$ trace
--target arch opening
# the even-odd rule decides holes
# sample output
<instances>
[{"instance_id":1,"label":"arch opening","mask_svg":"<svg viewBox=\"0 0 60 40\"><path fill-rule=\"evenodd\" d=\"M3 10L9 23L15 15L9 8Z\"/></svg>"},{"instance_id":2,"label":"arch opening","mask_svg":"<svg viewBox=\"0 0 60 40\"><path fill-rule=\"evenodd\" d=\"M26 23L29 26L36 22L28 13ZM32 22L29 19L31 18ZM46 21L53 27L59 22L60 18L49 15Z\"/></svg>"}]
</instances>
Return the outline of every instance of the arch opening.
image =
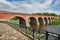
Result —
<instances>
[{"instance_id":1,"label":"arch opening","mask_svg":"<svg viewBox=\"0 0 60 40\"><path fill-rule=\"evenodd\" d=\"M53 18L51 18L51 25L53 21Z\"/></svg>"},{"instance_id":2,"label":"arch opening","mask_svg":"<svg viewBox=\"0 0 60 40\"><path fill-rule=\"evenodd\" d=\"M43 20L40 16L38 19L39 23L39 25L43 25Z\"/></svg>"},{"instance_id":3,"label":"arch opening","mask_svg":"<svg viewBox=\"0 0 60 40\"><path fill-rule=\"evenodd\" d=\"M26 25L26 20L22 17L16 17L18 16L12 18L8 21L18 24L19 24L20 27L25 27Z\"/></svg>"},{"instance_id":4,"label":"arch opening","mask_svg":"<svg viewBox=\"0 0 60 40\"><path fill-rule=\"evenodd\" d=\"M52 18L51 18L52 20L54 19Z\"/></svg>"},{"instance_id":5,"label":"arch opening","mask_svg":"<svg viewBox=\"0 0 60 40\"><path fill-rule=\"evenodd\" d=\"M42 30L43 28L43 20L40 16L38 19L39 23L39 27L38 30Z\"/></svg>"},{"instance_id":6,"label":"arch opening","mask_svg":"<svg viewBox=\"0 0 60 40\"><path fill-rule=\"evenodd\" d=\"M48 23L46 16L44 19L45 21L46 26Z\"/></svg>"},{"instance_id":7,"label":"arch opening","mask_svg":"<svg viewBox=\"0 0 60 40\"><path fill-rule=\"evenodd\" d=\"M37 26L37 22L35 18L34 17L30 17L29 19L29 23L30 27L35 29Z\"/></svg>"},{"instance_id":8,"label":"arch opening","mask_svg":"<svg viewBox=\"0 0 60 40\"><path fill-rule=\"evenodd\" d=\"M48 18L49 24L51 24L51 22L50 18Z\"/></svg>"}]
</instances>

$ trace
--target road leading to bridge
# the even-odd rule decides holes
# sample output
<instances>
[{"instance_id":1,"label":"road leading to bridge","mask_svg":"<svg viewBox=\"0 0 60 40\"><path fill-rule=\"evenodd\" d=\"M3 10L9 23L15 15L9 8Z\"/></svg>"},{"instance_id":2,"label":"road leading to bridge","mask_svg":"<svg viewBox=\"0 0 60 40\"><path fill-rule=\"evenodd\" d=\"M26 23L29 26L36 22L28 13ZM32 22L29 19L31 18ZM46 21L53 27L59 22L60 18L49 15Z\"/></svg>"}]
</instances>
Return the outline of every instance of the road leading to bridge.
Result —
<instances>
[{"instance_id":1,"label":"road leading to bridge","mask_svg":"<svg viewBox=\"0 0 60 40\"><path fill-rule=\"evenodd\" d=\"M31 40L31 39L17 31L17 30L8 25L9 24L4 23L0 23L0 40Z\"/></svg>"}]
</instances>

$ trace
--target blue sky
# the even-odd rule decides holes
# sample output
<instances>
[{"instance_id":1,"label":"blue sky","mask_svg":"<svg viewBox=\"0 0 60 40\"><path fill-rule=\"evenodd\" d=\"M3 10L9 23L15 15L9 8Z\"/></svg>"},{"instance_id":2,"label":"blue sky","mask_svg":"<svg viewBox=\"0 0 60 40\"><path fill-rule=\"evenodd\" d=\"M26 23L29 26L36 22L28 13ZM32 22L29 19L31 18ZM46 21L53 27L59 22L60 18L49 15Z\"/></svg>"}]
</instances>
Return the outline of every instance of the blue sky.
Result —
<instances>
[{"instance_id":1,"label":"blue sky","mask_svg":"<svg viewBox=\"0 0 60 40\"><path fill-rule=\"evenodd\" d=\"M34 13L39 12L44 13L42 12L47 12L51 13L52 12L58 14L60 14L60 0L0 0L0 9L2 10L6 10L10 11L17 12L30 13Z\"/></svg>"}]
</instances>

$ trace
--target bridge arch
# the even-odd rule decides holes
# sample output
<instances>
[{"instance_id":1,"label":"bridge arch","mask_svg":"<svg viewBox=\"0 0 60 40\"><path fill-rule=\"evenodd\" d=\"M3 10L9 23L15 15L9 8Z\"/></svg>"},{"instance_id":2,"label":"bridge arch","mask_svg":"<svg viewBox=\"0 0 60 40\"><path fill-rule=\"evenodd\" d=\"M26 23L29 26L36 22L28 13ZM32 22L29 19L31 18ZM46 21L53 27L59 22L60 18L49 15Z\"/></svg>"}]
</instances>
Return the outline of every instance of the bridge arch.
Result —
<instances>
[{"instance_id":1,"label":"bridge arch","mask_svg":"<svg viewBox=\"0 0 60 40\"><path fill-rule=\"evenodd\" d=\"M48 24L47 17L44 17L45 25L47 25Z\"/></svg>"},{"instance_id":2,"label":"bridge arch","mask_svg":"<svg viewBox=\"0 0 60 40\"><path fill-rule=\"evenodd\" d=\"M51 19L51 23L52 23L54 18L52 16Z\"/></svg>"},{"instance_id":3,"label":"bridge arch","mask_svg":"<svg viewBox=\"0 0 60 40\"><path fill-rule=\"evenodd\" d=\"M50 18L53 19L53 17Z\"/></svg>"},{"instance_id":4,"label":"bridge arch","mask_svg":"<svg viewBox=\"0 0 60 40\"><path fill-rule=\"evenodd\" d=\"M43 18L41 17L38 18L39 26L38 30L42 30L43 26Z\"/></svg>"},{"instance_id":5,"label":"bridge arch","mask_svg":"<svg viewBox=\"0 0 60 40\"><path fill-rule=\"evenodd\" d=\"M52 18L48 17L49 24L51 24L51 19Z\"/></svg>"},{"instance_id":6,"label":"bridge arch","mask_svg":"<svg viewBox=\"0 0 60 40\"><path fill-rule=\"evenodd\" d=\"M38 18L39 24L39 25L43 25L43 18L41 17Z\"/></svg>"},{"instance_id":7,"label":"bridge arch","mask_svg":"<svg viewBox=\"0 0 60 40\"><path fill-rule=\"evenodd\" d=\"M26 21L23 17L19 16L12 16L14 17L10 17L9 20L14 18L18 19L18 23L20 27L26 27Z\"/></svg>"},{"instance_id":8,"label":"bridge arch","mask_svg":"<svg viewBox=\"0 0 60 40\"><path fill-rule=\"evenodd\" d=\"M30 27L35 28L36 28L37 24L37 22L36 18L32 17L30 17L29 19L28 17Z\"/></svg>"}]
</instances>

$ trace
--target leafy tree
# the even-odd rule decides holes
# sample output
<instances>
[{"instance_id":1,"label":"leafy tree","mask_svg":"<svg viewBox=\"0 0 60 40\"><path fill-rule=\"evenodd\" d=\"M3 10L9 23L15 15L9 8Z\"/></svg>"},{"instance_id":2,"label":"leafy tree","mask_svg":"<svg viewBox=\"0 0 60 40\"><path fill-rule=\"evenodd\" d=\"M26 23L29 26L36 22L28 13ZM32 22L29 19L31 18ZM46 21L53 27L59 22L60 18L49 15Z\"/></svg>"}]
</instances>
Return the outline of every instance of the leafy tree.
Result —
<instances>
[{"instance_id":1,"label":"leafy tree","mask_svg":"<svg viewBox=\"0 0 60 40\"><path fill-rule=\"evenodd\" d=\"M49 16L51 15L47 12L46 12L41 15Z\"/></svg>"},{"instance_id":2,"label":"leafy tree","mask_svg":"<svg viewBox=\"0 0 60 40\"><path fill-rule=\"evenodd\" d=\"M34 14L43 15L40 13L36 13Z\"/></svg>"},{"instance_id":3,"label":"leafy tree","mask_svg":"<svg viewBox=\"0 0 60 40\"><path fill-rule=\"evenodd\" d=\"M50 13L51 16L58 16L54 13Z\"/></svg>"},{"instance_id":4,"label":"leafy tree","mask_svg":"<svg viewBox=\"0 0 60 40\"><path fill-rule=\"evenodd\" d=\"M34 13L40 15L51 16L58 16L54 13L50 13L47 12L43 13Z\"/></svg>"}]
</instances>

